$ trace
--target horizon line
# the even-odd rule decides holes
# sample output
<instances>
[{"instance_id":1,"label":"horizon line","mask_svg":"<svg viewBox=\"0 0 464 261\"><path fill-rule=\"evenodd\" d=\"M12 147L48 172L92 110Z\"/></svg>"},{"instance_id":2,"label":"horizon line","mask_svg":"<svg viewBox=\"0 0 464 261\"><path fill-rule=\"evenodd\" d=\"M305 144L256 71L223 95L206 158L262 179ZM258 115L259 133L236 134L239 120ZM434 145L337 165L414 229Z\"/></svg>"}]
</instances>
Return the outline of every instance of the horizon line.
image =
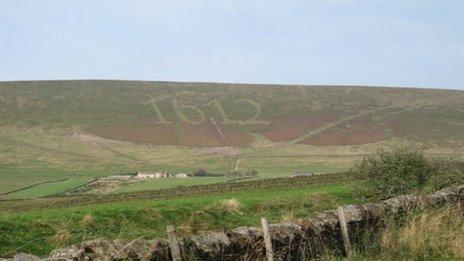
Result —
<instances>
[{"instance_id":1,"label":"horizon line","mask_svg":"<svg viewBox=\"0 0 464 261\"><path fill-rule=\"evenodd\" d=\"M25 82L32 82L75 81L108 81L131 82L142 82L165 83L185 83L202 84L245 85L277 86L298 87L358 87L385 88L408 89L417 89L440 90L464 91L464 87L461 89L450 87L422 86L411 86L389 85L365 84L320 84L298 83L276 83L254 82L231 82L209 81L194 81L172 80L152 80L130 79L102 78L72 78L68 79L57 78L53 79L41 79L11 80L1 80L0 78L0 83Z\"/></svg>"}]
</instances>

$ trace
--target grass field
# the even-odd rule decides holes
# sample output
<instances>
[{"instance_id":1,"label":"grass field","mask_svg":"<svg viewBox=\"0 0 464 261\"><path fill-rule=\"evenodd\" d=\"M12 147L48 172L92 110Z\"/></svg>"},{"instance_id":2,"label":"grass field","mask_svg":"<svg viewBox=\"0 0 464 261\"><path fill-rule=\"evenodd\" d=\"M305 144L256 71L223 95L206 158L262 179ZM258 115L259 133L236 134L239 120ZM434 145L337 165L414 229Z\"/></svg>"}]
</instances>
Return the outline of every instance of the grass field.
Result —
<instances>
[{"instance_id":1,"label":"grass field","mask_svg":"<svg viewBox=\"0 0 464 261\"><path fill-rule=\"evenodd\" d=\"M90 181L92 179L84 177L79 177L75 178L71 178L67 180L63 181L55 182L50 183L40 184L36 186L10 194L9 195L10 198L14 199L33 198L42 197L59 193L66 190L76 187Z\"/></svg>"},{"instance_id":2,"label":"grass field","mask_svg":"<svg viewBox=\"0 0 464 261\"><path fill-rule=\"evenodd\" d=\"M211 229L218 230L245 225L258 225L261 216L266 216L273 222L289 219L304 217L315 211L329 209L341 204L348 204L354 202L349 185L341 184L329 184L303 188L269 189L224 193L217 195L209 195L195 196L178 199L158 200L147 200L100 204L68 208L50 209L35 211L25 211L17 213L3 213L0 217L0 230L4 232L0 236L0 256L13 252L19 252L23 251L46 255L54 248L67 245L87 239L100 237L117 238L128 240L139 237L151 238L165 236L165 227L169 224L175 224L184 233L188 234L201 230ZM234 198L240 203L239 207L230 209L223 201Z\"/></svg>"},{"instance_id":3,"label":"grass field","mask_svg":"<svg viewBox=\"0 0 464 261\"><path fill-rule=\"evenodd\" d=\"M225 178L205 177L203 178L198 178L176 179L174 180L170 179L158 180L142 182L137 183L128 185L123 187L115 192L131 192L135 191L154 190L171 188L181 186L188 186L208 184L224 182Z\"/></svg>"}]
</instances>

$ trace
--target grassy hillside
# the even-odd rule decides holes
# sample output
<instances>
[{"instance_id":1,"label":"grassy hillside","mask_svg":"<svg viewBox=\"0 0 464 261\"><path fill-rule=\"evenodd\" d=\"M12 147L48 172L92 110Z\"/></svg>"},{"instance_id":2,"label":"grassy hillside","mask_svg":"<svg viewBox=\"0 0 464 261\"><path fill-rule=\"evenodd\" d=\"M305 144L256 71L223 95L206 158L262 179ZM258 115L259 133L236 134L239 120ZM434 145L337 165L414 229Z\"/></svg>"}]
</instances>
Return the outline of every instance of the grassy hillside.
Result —
<instances>
[{"instance_id":1,"label":"grassy hillside","mask_svg":"<svg viewBox=\"0 0 464 261\"><path fill-rule=\"evenodd\" d=\"M72 179L62 183L56 183L16 193L16 197L30 197L50 195L100 176L112 175L140 170L161 170L175 172L188 172L201 168L221 174L233 169L256 169L261 177L284 176L299 172L335 172L349 168L354 161L400 139L425 144L428 154L452 154L463 155L464 133L464 92L460 91L345 86L294 86L118 81L37 81L33 82L0 82L0 194L39 182L68 177ZM128 190L159 188L159 184L127 187ZM161 184L163 188L179 184Z\"/></svg>"},{"instance_id":2,"label":"grassy hillside","mask_svg":"<svg viewBox=\"0 0 464 261\"><path fill-rule=\"evenodd\" d=\"M439 142L463 139L464 133L457 131L463 126L464 106L464 95L463 91L388 88L325 86L288 86L192 83L109 81L41 81L35 82L0 82L0 96L1 124L11 126L75 127L115 139L156 144L203 146L229 145L248 146L254 141L250 133L263 134L268 140L323 145L363 144L395 137L406 137L431 140ZM215 132L210 119L218 123L224 137ZM324 136L324 142L318 136Z\"/></svg>"}]
</instances>

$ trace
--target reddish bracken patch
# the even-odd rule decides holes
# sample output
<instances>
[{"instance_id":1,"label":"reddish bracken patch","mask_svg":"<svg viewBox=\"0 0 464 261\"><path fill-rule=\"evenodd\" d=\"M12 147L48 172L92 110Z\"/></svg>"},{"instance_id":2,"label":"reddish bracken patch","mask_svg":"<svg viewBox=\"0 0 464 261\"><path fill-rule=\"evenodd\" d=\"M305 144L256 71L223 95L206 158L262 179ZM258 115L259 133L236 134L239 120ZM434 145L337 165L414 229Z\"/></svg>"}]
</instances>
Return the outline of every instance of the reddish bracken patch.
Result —
<instances>
[{"instance_id":1,"label":"reddish bracken patch","mask_svg":"<svg viewBox=\"0 0 464 261\"><path fill-rule=\"evenodd\" d=\"M385 135L384 128L381 124L372 123L367 117L363 117L349 122L341 126L337 126L326 131L315 135L301 142L303 144L322 146L347 145L357 145L377 142L381 141L385 139Z\"/></svg>"},{"instance_id":2,"label":"reddish bracken patch","mask_svg":"<svg viewBox=\"0 0 464 261\"><path fill-rule=\"evenodd\" d=\"M265 138L266 138L274 142L278 142L287 141L297 138L309 130L315 129L321 126L328 124L337 120L337 116L327 114L314 115L309 117L303 118L276 119L271 122L270 130L264 134Z\"/></svg>"},{"instance_id":3,"label":"reddish bracken patch","mask_svg":"<svg viewBox=\"0 0 464 261\"><path fill-rule=\"evenodd\" d=\"M402 137L406 136L407 132L403 125L397 116L392 116L386 120L386 125L390 130L391 128L393 136L398 137Z\"/></svg>"},{"instance_id":4,"label":"reddish bracken patch","mask_svg":"<svg viewBox=\"0 0 464 261\"><path fill-rule=\"evenodd\" d=\"M206 120L200 124L181 123L177 128L173 123L162 124L158 123L150 124L146 121L135 126L123 125L111 125L103 127L93 127L86 130L90 133L95 134L103 138L123 141L164 145L178 145L200 147L235 146L240 147L250 146L253 141L253 137L239 129L237 125L227 124L221 124L215 125L211 120Z\"/></svg>"},{"instance_id":5,"label":"reddish bracken patch","mask_svg":"<svg viewBox=\"0 0 464 261\"><path fill-rule=\"evenodd\" d=\"M239 130L237 125L229 124L221 124L215 125L211 120L206 120L202 123L197 125L186 123L182 123L179 132L179 145L201 147L233 146L246 147L251 145L253 141L252 136Z\"/></svg>"}]
</instances>

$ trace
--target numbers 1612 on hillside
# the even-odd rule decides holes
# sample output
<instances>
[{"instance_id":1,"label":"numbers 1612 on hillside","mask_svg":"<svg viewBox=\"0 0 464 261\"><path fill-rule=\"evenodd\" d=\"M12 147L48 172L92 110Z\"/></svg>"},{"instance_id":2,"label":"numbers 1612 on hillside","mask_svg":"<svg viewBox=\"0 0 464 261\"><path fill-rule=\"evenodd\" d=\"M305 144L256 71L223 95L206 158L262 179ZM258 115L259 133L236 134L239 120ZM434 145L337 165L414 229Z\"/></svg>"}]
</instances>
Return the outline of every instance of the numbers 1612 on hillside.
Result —
<instances>
[{"instance_id":1,"label":"numbers 1612 on hillside","mask_svg":"<svg viewBox=\"0 0 464 261\"><path fill-rule=\"evenodd\" d=\"M242 108L249 108L250 112L248 117L243 119L231 119L221 103L219 99L213 99L205 104L205 106L210 106L211 108L216 110L219 115L220 119L216 119L221 123L226 124L269 124L269 121L258 120L261 112L261 104L249 98L244 98L233 101L238 106L246 106ZM182 92L175 96L172 101L172 108L177 118L188 123L197 125L203 123L206 119L205 113L200 107L193 105L188 105L184 104L178 99L182 96L195 95L194 93L188 92ZM151 106L158 120L154 123L168 124L172 124L173 122L166 119L165 113L161 109L155 97L151 96L148 101L143 103L142 105Z\"/></svg>"}]
</instances>

